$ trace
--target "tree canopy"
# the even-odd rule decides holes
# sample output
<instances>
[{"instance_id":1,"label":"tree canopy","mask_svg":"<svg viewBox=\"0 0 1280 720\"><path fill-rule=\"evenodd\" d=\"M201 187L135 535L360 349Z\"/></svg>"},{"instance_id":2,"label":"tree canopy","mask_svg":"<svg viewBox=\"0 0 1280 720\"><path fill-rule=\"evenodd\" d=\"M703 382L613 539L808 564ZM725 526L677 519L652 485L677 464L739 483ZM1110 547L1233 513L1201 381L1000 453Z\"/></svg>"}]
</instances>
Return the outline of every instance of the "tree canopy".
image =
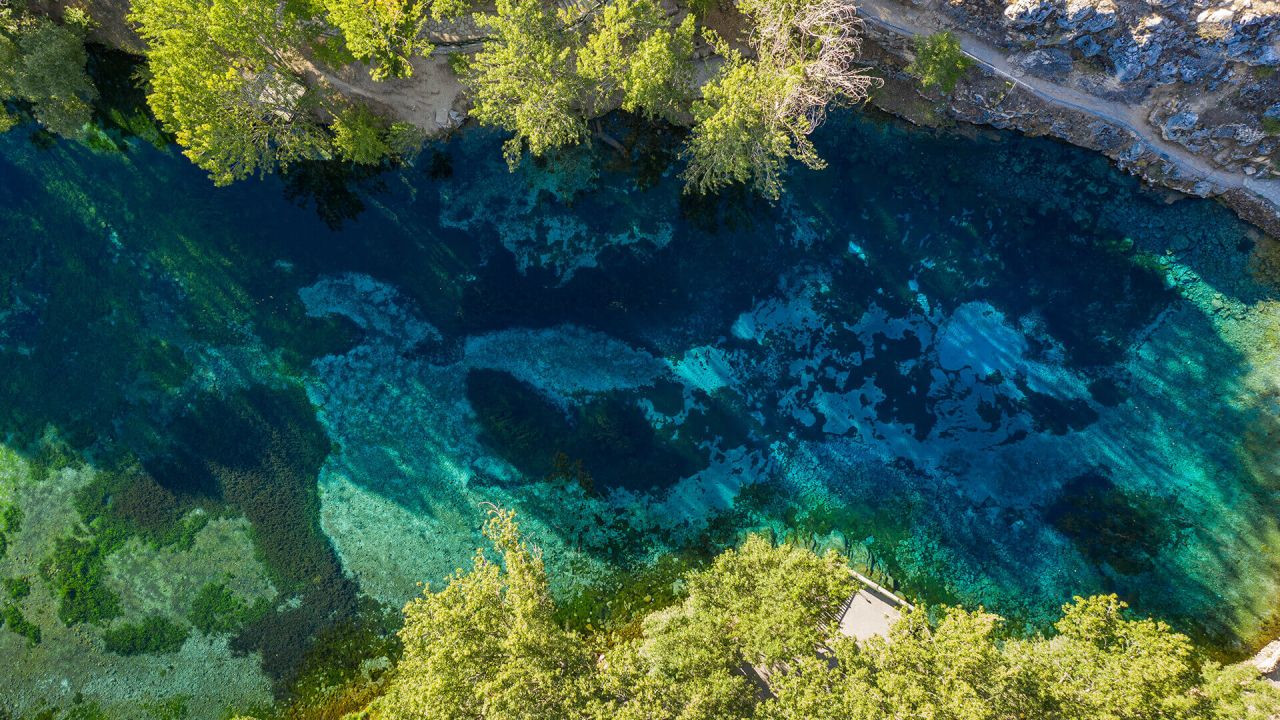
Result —
<instances>
[{"instance_id":1,"label":"tree canopy","mask_svg":"<svg viewBox=\"0 0 1280 720\"><path fill-rule=\"evenodd\" d=\"M92 104L98 95L85 70L87 58L83 43L83 33L80 27L58 24L47 18L34 16L7 6L0 9L0 98L16 98L29 104L34 119L51 132L67 137L79 137L92 116ZM17 118L0 107L0 131L7 130L17 122Z\"/></svg>"},{"instance_id":2,"label":"tree canopy","mask_svg":"<svg viewBox=\"0 0 1280 720\"><path fill-rule=\"evenodd\" d=\"M948 30L931 35L915 38L914 45L916 58L907 68L908 72L919 77L924 87L936 87L947 93L951 92L958 81L972 65L972 60L965 55L956 37Z\"/></svg>"},{"instance_id":3,"label":"tree canopy","mask_svg":"<svg viewBox=\"0 0 1280 720\"><path fill-rule=\"evenodd\" d=\"M315 113L322 97L308 87L297 68L295 50L302 38L288 11L274 0L134 0L130 17L147 43L150 74L149 103L164 127L175 135L185 154L219 185L285 166L298 159L324 154L328 143Z\"/></svg>"},{"instance_id":4,"label":"tree canopy","mask_svg":"<svg viewBox=\"0 0 1280 720\"><path fill-rule=\"evenodd\" d=\"M628 630L582 635L559 625L541 555L523 539L511 513L494 509L485 530L501 563L478 551L468 572L458 571L443 589L429 588L405 608L404 654L381 693L360 718L545 718L647 720L879 720L885 718L933 718L937 720L1152 720L1263 720L1280 710L1280 693L1248 665L1225 667L1203 660L1187 638L1158 621L1132 618L1115 595L1074 599L1050 635L1014 636L996 614L952 607L909 609L887 635L860 642L838 634L838 611L857 587L843 558L753 537L684 578L684 595L668 606L656 609Z\"/></svg>"}]
</instances>

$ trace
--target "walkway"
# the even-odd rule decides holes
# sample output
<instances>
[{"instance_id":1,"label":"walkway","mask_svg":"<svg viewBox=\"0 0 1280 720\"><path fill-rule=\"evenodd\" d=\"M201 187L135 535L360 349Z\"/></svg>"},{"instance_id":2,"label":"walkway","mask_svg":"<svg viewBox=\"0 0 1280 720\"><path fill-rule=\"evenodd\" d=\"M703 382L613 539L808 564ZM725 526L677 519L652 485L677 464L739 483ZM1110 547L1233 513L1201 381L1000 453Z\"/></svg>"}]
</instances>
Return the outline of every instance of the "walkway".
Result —
<instances>
[{"instance_id":1,"label":"walkway","mask_svg":"<svg viewBox=\"0 0 1280 720\"><path fill-rule=\"evenodd\" d=\"M864 586L849 599L840 619L839 629L841 634L862 642L877 635L887 638L890 626L900 617L903 609L909 609L910 605L873 581L857 572L852 570L854 577Z\"/></svg>"},{"instance_id":2,"label":"walkway","mask_svg":"<svg viewBox=\"0 0 1280 720\"><path fill-rule=\"evenodd\" d=\"M1010 63L1004 50L964 30L938 26L936 15L917 11L892 0L859 0L859 14L868 23L882 27L904 37L931 34L948 28L959 42L966 55L989 70L1030 92L1048 103L1086 113L1126 130L1176 168L1187 178L1209 181L1218 192L1239 189L1267 200L1280 215L1280 180L1259 180L1217 168L1207 159L1176 143L1167 140L1148 122L1149 108L1106 99L1050 80L1025 74Z\"/></svg>"}]
</instances>

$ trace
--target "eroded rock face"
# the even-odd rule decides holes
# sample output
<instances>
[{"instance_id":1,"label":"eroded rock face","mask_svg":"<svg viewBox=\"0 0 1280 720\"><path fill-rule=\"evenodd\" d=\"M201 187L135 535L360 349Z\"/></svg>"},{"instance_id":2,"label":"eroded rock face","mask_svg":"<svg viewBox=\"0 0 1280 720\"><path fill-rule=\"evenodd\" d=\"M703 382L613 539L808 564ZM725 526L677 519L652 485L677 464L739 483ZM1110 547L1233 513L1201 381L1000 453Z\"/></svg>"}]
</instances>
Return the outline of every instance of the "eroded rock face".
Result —
<instances>
[{"instance_id":1,"label":"eroded rock face","mask_svg":"<svg viewBox=\"0 0 1280 720\"><path fill-rule=\"evenodd\" d=\"M1012 52L1008 61L1030 75L1053 80L1137 108L1165 138L1207 158L1224 170L1259 178L1280 177L1280 38L1280 2L1267 0L955 0L932 0L931 9L946 16L942 23L960 27Z\"/></svg>"}]
</instances>

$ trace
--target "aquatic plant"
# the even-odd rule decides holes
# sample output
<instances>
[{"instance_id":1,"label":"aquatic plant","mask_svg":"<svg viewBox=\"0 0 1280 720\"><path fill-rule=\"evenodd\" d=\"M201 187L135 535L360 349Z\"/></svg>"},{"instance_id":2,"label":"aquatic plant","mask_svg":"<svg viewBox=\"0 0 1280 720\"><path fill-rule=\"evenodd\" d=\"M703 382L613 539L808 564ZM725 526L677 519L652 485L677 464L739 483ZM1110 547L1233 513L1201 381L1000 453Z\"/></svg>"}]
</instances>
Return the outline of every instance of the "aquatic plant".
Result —
<instances>
[{"instance_id":1,"label":"aquatic plant","mask_svg":"<svg viewBox=\"0 0 1280 720\"><path fill-rule=\"evenodd\" d=\"M59 604L58 617L67 625L82 623L102 624L120 613L119 597L104 583L104 560L124 539L119 536L103 537L95 535L89 538L67 537L58 538L51 554L41 565L41 573Z\"/></svg>"},{"instance_id":2,"label":"aquatic plant","mask_svg":"<svg viewBox=\"0 0 1280 720\"><path fill-rule=\"evenodd\" d=\"M178 650L185 642L190 632L188 628L177 623L166 616L158 614L152 614L135 623L121 623L108 628L103 635L103 641L108 652L127 656L143 654L168 653Z\"/></svg>"},{"instance_id":3,"label":"aquatic plant","mask_svg":"<svg viewBox=\"0 0 1280 720\"><path fill-rule=\"evenodd\" d=\"M0 607L0 619L9 630L26 638L29 646L38 645L42 639L42 634L39 627L25 618L17 602L5 602Z\"/></svg>"},{"instance_id":4,"label":"aquatic plant","mask_svg":"<svg viewBox=\"0 0 1280 720\"><path fill-rule=\"evenodd\" d=\"M4 578L1 584L5 594L11 600L20 600L28 596L31 591L31 583L28 577L12 577L8 578Z\"/></svg>"},{"instance_id":5,"label":"aquatic plant","mask_svg":"<svg viewBox=\"0 0 1280 720\"><path fill-rule=\"evenodd\" d=\"M272 610L269 602L264 598L259 598L251 605L244 599L236 595L222 583L209 583L201 587L191 602L187 618L196 629L205 635L233 633L246 623L263 616Z\"/></svg>"}]
</instances>

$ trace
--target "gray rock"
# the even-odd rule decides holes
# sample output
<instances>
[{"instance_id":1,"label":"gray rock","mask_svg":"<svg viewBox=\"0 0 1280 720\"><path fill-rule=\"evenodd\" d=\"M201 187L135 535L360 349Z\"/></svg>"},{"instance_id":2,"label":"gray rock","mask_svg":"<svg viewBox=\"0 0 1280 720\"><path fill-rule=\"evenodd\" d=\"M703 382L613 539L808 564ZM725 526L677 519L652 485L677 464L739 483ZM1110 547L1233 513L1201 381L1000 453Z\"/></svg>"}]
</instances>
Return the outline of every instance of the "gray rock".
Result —
<instances>
[{"instance_id":1,"label":"gray rock","mask_svg":"<svg viewBox=\"0 0 1280 720\"><path fill-rule=\"evenodd\" d=\"M1197 113L1188 110L1175 113L1165 120L1161 127L1163 136L1167 139L1171 140L1180 135L1185 135L1190 131L1194 129L1199 119Z\"/></svg>"},{"instance_id":2,"label":"gray rock","mask_svg":"<svg viewBox=\"0 0 1280 720\"><path fill-rule=\"evenodd\" d=\"M1098 55L1103 49L1096 40L1090 35L1083 35L1076 40L1075 45L1080 51L1084 57L1092 57Z\"/></svg>"},{"instance_id":3,"label":"gray rock","mask_svg":"<svg viewBox=\"0 0 1280 720\"><path fill-rule=\"evenodd\" d=\"M1097 0L1094 5L1094 13L1079 27L1083 32L1096 33L1109 29L1117 24L1117 8L1112 0Z\"/></svg>"},{"instance_id":4,"label":"gray rock","mask_svg":"<svg viewBox=\"0 0 1280 720\"><path fill-rule=\"evenodd\" d=\"M1122 82L1132 80L1138 77L1145 68L1142 51L1130 39L1111 46L1107 53L1115 68L1115 77Z\"/></svg>"},{"instance_id":5,"label":"gray rock","mask_svg":"<svg viewBox=\"0 0 1280 720\"><path fill-rule=\"evenodd\" d=\"M1011 58L1011 62L1030 74L1045 78L1056 79L1062 78L1071 71L1073 64L1071 57L1064 51L1058 48L1048 48L1017 54Z\"/></svg>"},{"instance_id":6,"label":"gray rock","mask_svg":"<svg viewBox=\"0 0 1280 720\"><path fill-rule=\"evenodd\" d=\"M1003 14L1006 21L1016 27L1022 28L1043 23L1056 9L1055 4L1049 0L1015 0L1005 8Z\"/></svg>"},{"instance_id":7,"label":"gray rock","mask_svg":"<svg viewBox=\"0 0 1280 720\"><path fill-rule=\"evenodd\" d=\"M1262 116L1268 118L1280 119L1280 102L1278 102L1265 109Z\"/></svg>"},{"instance_id":8,"label":"gray rock","mask_svg":"<svg viewBox=\"0 0 1280 720\"><path fill-rule=\"evenodd\" d=\"M1096 11L1092 0L1067 0L1064 10L1057 19L1057 24L1061 27L1068 30L1074 30L1080 25L1094 15Z\"/></svg>"}]
</instances>

